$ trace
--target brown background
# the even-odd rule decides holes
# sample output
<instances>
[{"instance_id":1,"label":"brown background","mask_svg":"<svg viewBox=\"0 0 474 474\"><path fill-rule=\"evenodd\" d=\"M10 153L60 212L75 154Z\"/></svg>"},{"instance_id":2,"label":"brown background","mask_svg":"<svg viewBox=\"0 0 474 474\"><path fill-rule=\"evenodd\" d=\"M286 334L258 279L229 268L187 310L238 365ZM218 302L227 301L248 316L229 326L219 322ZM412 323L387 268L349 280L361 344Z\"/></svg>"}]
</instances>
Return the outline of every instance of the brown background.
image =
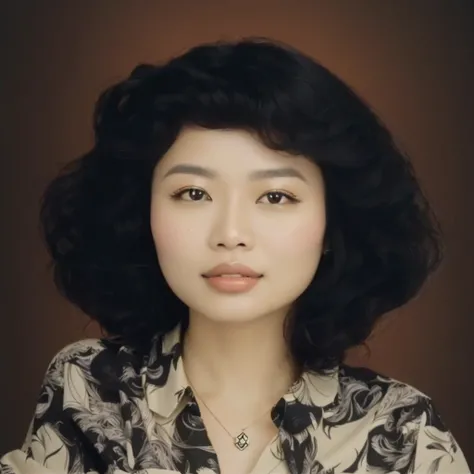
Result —
<instances>
[{"instance_id":1,"label":"brown background","mask_svg":"<svg viewBox=\"0 0 474 474\"><path fill-rule=\"evenodd\" d=\"M86 326L87 319L57 295L46 267L47 258L37 233L38 197L61 162L68 161L86 149L91 143L91 110L98 93L111 82L127 74L140 61L160 61L199 42L250 35L264 35L286 41L317 58L354 87L375 108L413 158L416 170L444 226L448 251L444 265L416 300L394 313L395 318L371 341L371 357L356 351L350 359L411 384L430 395L467 456L469 464L474 465L472 371L474 349L473 226L474 78L474 5L473 1L352 1L250 1L46 1L16 1L1 3L1 170L1 251L0 454L21 444L46 365L55 352L71 341L99 334L94 326Z\"/></svg>"}]
</instances>

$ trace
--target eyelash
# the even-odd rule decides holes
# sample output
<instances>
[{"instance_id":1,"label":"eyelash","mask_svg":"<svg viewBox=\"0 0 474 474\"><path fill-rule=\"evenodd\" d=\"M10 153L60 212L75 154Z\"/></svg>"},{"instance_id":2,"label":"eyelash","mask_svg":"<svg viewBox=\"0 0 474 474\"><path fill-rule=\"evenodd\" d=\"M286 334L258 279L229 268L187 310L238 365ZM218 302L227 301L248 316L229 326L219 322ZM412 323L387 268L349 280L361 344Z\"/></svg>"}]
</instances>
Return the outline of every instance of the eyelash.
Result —
<instances>
[{"instance_id":1,"label":"eyelash","mask_svg":"<svg viewBox=\"0 0 474 474\"><path fill-rule=\"evenodd\" d=\"M263 194L259 199L259 200L263 197L273 193L278 194L288 199L288 203L283 203L286 204L295 204L301 201L294 195L286 191L278 190L272 190ZM181 200L182 196L187 192L194 190L200 191L205 194L208 194L203 190L196 187L189 187L180 189L170 195L171 199L178 201ZM195 200L189 199L185 201L192 202L201 202L201 200ZM284 205L279 203L267 203L273 205Z\"/></svg>"}]
</instances>

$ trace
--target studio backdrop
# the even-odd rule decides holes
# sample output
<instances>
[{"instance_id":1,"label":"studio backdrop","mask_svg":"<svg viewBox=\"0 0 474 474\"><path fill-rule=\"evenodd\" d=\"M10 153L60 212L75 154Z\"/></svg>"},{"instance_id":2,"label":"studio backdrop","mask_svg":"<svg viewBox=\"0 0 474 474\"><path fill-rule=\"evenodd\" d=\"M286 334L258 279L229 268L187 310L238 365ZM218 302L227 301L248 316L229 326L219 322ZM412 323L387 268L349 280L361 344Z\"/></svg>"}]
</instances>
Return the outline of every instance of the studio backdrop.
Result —
<instances>
[{"instance_id":1,"label":"studio backdrop","mask_svg":"<svg viewBox=\"0 0 474 474\"><path fill-rule=\"evenodd\" d=\"M417 298L393 313L368 342L370 353L363 349L350 352L348 363L364 365L410 384L430 395L460 444L470 464L474 466L472 380L474 317L474 182L474 3L468 0L396 2L369 1L264 0L206 1L47 1L28 0L5 2L0 6L1 92L1 244L0 454L20 446L32 415L43 374L54 353L71 341L100 335L97 327L56 293L38 230L39 197L60 166L85 152L92 142L91 115L95 99L106 86L125 77L138 62L160 62L200 42L251 36L264 36L287 42L317 59L353 87L374 108L394 134L400 146L412 157L417 175L443 226L447 249L444 263Z\"/></svg>"}]
</instances>

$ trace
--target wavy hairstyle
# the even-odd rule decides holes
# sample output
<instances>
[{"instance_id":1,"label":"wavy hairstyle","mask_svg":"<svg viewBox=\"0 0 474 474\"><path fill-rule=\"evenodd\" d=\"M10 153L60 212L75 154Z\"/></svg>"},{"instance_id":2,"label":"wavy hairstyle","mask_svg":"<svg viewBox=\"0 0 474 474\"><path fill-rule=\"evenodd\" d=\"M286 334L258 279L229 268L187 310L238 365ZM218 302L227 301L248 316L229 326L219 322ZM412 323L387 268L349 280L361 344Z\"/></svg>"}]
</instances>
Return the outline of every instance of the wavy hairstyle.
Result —
<instances>
[{"instance_id":1,"label":"wavy hairstyle","mask_svg":"<svg viewBox=\"0 0 474 474\"><path fill-rule=\"evenodd\" d=\"M153 334L169 332L179 322L187 325L188 309L169 288L160 270L150 228L151 179L155 165L174 142L182 128L187 125L215 129L238 129L250 131L272 149L305 156L321 168L325 182L327 221L325 242L330 251L323 256L313 281L296 302L288 319L285 334L292 356L302 369L326 372L342 362L349 348L364 343L382 315L406 303L417 294L426 280L442 261L444 248L439 223L421 189L409 159L395 145L391 135L375 114L354 91L318 62L287 45L263 38L247 38L239 41L202 44L160 65L143 64L136 67L128 78L110 87L99 96L94 113L95 144L90 151L66 165L46 189L41 204L40 219L42 234L52 258L55 283L60 293L96 321L109 334L121 336L130 346L147 351Z\"/></svg>"}]
</instances>

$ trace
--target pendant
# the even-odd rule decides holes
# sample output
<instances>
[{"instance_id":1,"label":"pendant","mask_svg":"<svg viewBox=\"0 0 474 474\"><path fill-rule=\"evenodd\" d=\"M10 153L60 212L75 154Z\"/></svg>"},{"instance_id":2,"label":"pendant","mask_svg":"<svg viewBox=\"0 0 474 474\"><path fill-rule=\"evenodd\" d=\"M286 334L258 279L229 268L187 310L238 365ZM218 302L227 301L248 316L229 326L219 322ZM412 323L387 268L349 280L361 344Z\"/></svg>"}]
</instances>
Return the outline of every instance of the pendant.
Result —
<instances>
[{"instance_id":1,"label":"pendant","mask_svg":"<svg viewBox=\"0 0 474 474\"><path fill-rule=\"evenodd\" d=\"M249 446L249 439L247 435L243 432L241 432L234 440L234 445L241 451L245 449Z\"/></svg>"}]
</instances>

